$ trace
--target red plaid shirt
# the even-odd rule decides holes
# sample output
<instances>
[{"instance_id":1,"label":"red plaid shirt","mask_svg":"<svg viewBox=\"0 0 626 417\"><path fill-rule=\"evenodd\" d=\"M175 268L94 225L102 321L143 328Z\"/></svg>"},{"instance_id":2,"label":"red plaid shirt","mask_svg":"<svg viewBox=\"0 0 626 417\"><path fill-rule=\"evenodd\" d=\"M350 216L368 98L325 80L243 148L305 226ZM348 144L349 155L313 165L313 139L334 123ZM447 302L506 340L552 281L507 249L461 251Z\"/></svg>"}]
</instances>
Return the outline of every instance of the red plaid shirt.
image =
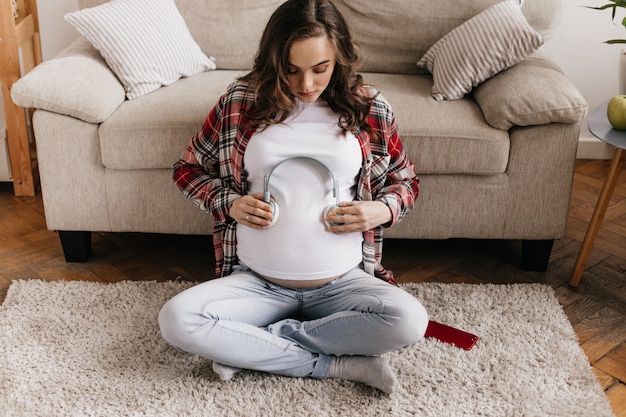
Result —
<instances>
[{"instance_id":1,"label":"red plaid shirt","mask_svg":"<svg viewBox=\"0 0 626 417\"><path fill-rule=\"evenodd\" d=\"M216 262L216 277L228 276L237 262L236 251L236 222L227 215L234 200L247 193L246 172L243 165L244 152L254 131L245 129L243 111L253 109L254 99L244 82L234 82L208 115L201 131L191 139L191 143L174 167L174 180L185 196L191 199L214 217L213 237ZM361 146L363 163L356 189L356 201L382 201L391 209L392 219L384 228L394 225L413 209L418 193L418 179L401 143L391 105L372 87L364 87L364 93L375 97L367 122L379 135L382 140L375 142L370 140L370 135L362 131L355 132ZM363 270L390 283L395 284L392 273L382 266L383 225L363 233Z\"/></svg>"}]
</instances>

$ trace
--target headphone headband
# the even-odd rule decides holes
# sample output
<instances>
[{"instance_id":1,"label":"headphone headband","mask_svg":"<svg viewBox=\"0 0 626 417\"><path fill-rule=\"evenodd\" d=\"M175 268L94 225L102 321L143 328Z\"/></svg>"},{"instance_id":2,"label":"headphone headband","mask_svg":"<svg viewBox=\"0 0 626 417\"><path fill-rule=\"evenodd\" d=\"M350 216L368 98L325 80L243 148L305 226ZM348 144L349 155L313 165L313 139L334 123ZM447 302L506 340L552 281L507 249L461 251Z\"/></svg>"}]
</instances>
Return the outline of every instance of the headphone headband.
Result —
<instances>
[{"instance_id":1,"label":"headphone headband","mask_svg":"<svg viewBox=\"0 0 626 417\"><path fill-rule=\"evenodd\" d=\"M294 157L291 157L284 160L275 165L264 178L264 185L263 198L266 203L270 203L269 181L274 170L284 163L291 160L300 159L312 161L317 163L325 168L330 175L332 179L333 187L333 195L335 198L337 207L340 203L339 188L339 184L330 168L322 162L314 158L305 156L298 156Z\"/></svg>"}]
</instances>

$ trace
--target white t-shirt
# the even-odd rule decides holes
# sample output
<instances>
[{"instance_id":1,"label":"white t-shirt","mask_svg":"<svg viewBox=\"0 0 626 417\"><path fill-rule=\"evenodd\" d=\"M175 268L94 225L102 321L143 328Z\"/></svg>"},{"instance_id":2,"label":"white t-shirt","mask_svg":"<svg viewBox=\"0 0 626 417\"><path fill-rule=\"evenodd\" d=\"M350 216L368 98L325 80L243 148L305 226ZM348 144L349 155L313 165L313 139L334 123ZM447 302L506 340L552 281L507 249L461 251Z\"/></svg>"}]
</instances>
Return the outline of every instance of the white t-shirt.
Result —
<instances>
[{"instance_id":1,"label":"white t-shirt","mask_svg":"<svg viewBox=\"0 0 626 417\"><path fill-rule=\"evenodd\" d=\"M279 206L279 215L275 225L259 231L238 223L237 230L237 254L241 262L259 274L274 278L290 280L311 280L333 277L344 273L357 266L362 260L362 233L335 234L327 231L323 222L324 207L334 204L332 172L339 185L340 201L352 201L355 195L355 186L362 164L362 156L358 139L352 134L343 135L338 125L338 116L330 110L326 104L318 102L307 104L299 102L298 109L283 124L273 125L251 137L244 156L244 166L247 173L250 193L263 192L265 176L276 166L269 179L269 192ZM286 160L298 157L308 157L316 160L299 159Z\"/></svg>"}]
</instances>

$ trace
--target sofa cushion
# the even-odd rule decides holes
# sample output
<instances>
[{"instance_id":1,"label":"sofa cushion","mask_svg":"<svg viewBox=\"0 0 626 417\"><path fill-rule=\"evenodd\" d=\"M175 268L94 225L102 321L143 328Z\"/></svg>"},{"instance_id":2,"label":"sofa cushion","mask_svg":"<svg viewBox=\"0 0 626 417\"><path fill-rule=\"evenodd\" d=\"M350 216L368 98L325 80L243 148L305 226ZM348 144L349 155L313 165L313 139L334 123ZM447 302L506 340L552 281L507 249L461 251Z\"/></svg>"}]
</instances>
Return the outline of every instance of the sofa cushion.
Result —
<instances>
[{"instance_id":1,"label":"sofa cushion","mask_svg":"<svg viewBox=\"0 0 626 417\"><path fill-rule=\"evenodd\" d=\"M206 70L215 69L215 63L203 53L191 36L188 29L173 0L111 0L110 2L94 7L69 13L64 17L98 49L114 73L118 76L125 88L127 97L133 99L153 91L164 85L168 85L183 77L191 76Z\"/></svg>"},{"instance_id":2,"label":"sofa cushion","mask_svg":"<svg viewBox=\"0 0 626 417\"><path fill-rule=\"evenodd\" d=\"M201 73L193 77L182 79L172 85L163 87L152 93L133 100L127 100L101 125L99 131L103 165L108 168L125 170L136 169L171 168L189 143L191 136L200 130L209 112L226 89L243 72L217 70Z\"/></svg>"},{"instance_id":3,"label":"sofa cushion","mask_svg":"<svg viewBox=\"0 0 626 417\"><path fill-rule=\"evenodd\" d=\"M285 0L201 0L175 0L177 7L186 23L193 38L205 53L215 57L217 66L221 69L232 70L251 70L263 30L272 13L282 4ZM106 2L108 0L78 0L78 4L81 9L95 6Z\"/></svg>"},{"instance_id":4,"label":"sofa cushion","mask_svg":"<svg viewBox=\"0 0 626 417\"><path fill-rule=\"evenodd\" d=\"M449 0L395 0L391 2L385 1L357 0L335 0L334 2L347 19L354 37L364 49L363 71L370 72L413 73L427 73L415 64L431 46L448 33L482 11L500 2L502 0L473 0L469 1ZM522 10L531 26L540 33L544 40L548 40L558 25L560 16L566 0L525 0Z\"/></svg>"},{"instance_id":5,"label":"sofa cushion","mask_svg":"<svg viewBox=\"0 0 626 417\"><path fill-rule=\"evenodd\" d=\"M393 105L403 142L418 173L468 173L480 175L487 175L505 172L508 160L509 142L508 132L487 126L476 103L469 99L450 102L434 102L429 94L431 80L429 76L410 75L374 74L363 74L366 81L383 89L382 93ZM124 102L112 116L102 124L99 130L103 164L108 168L119 170L164 168L169 170L188 145L191 137L199 131L208 113L219 97L241 72L216 70L181 80L176 83L134 100Z\"/></svg>"},{"instance_id":6,"label":"sofa cushion","mask_svg":"<svg viewBox=\"0 0 626 417\"><path fill-rule=\"evenodd\" d=\"M201 4L196 0L175 0L191 31L192 35L205 51L216 57L217 64L220 69L236 70L248 70L252 67L263 31L272 13L282 4L285 0L204 0Z\"/></svg>"},{"instance_id":7,"label":"sofa cushion","mask_svg":"<svg viewBox=\"0 0 626 417\"><path fill-rule=\"evenodd\" d=\"M432 90L433 97L437 100L452 100L461 98L476 86L497 73L519 62L525 57L543 44L543 38L528 23L521 10L519 0L504 0L473 17L447 34L433 45L417 63L418 66L426 69L433 74L434 84Z\"/></svg>"},{"instance_id":8,"label":"sofa cushion","mask_svg":"<svg viewBox=\"0 0 626 417\"><path fill-rule=\"evenodd\" d=\"M468 19L501 0L473 0L469 1L449 0L395 0L391 1L353 0L333 0L349 23L354 38L364 49L363 72L427 73L414 65L435 42ZM174 0L192 35L203 51L214 56L220 69L246 70L250 68L257 50L261 34L271 14L285 0ZM524 0L523 11L530 24L547 40L557 27L566 0ZM78 0L79 7L83 8L103 4L107 0Z\"/></svg>"},{"instance_id":9,"label":"sofa cushion","mask_svg":"<svg viewBox=\"0 0 626 417\"><path fill-rule=\"evenodd\" d=\"M585 117L588 107L586 100L556 64L544 57L538 52L511 68L498 74L474 89L472 94L482 111L488 124L496 128L507 130L515 126L522 126L539 125L551 123L578 123Z\"/></svg>"},{"instance_id":10,"label":"sofa cushion","mask_svg":"<svg viewBox=\"0 0 626 417\"><path fill-rule=\"evenodd\" d=\"M393 107L402 141L418 174L460 174L491 175L505 172L508 164L510 146L509 135L507 131L496 129L487 124L477 103L471 99L438 102L433 100L429 93L432 85L430 76L403 74L381 74L369 73L363 75L366 81L382 89L382 93Z\"/></svg>"},{"instance_id":11,"label":"sofa cushion","mask_svg":"<svg viewBox=\"0 0 626 417\"><path fill-rule=\"evenodd\" d=\"M81 37L56 57L40 64L12 85L11 96L14 102L22 107L42 109L56 113L63 114L91 123L100 123L108 118L125 99L125 90L96 49L86 39Z\"/></svg>"}]
</instances>

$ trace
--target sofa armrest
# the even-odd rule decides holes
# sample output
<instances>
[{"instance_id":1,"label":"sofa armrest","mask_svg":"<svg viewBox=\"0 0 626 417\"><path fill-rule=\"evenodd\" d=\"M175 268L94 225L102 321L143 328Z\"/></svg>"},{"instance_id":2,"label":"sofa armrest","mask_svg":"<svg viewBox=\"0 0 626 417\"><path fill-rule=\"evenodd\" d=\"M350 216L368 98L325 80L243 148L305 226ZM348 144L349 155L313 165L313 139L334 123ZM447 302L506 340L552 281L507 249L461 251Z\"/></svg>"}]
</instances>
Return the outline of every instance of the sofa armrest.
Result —
<instances>
[{"instance_id":1,"label":"sofa armrest","mask_svg":"<svg viewBox=\"0 0 626 417\"><path fill-rule=\"evenodd\" d=\"M496 75L474 89L472 95L480 107L488 124L495 128L507 130L514 126L524 126L539 125L551 123L578 123L585 117L588 107L587 103L581 94L563 73L558 66L537 52L518 64Z\"/></svg>"},{"instance_id":2,"label":"sofa armrest","mask_svg":"<svg viewBox=\"0 0 626 417\"><path fill-rule=\"evenodd\" d=\"M74 117L90 123L100 123L107 119L125 99L125 92L124 88L96 49L84 38L80 38L54 58L42 63L16 82L11 89L11 97L16 104L23 107L41 109Z\"/></svg>"}]
</instances>

